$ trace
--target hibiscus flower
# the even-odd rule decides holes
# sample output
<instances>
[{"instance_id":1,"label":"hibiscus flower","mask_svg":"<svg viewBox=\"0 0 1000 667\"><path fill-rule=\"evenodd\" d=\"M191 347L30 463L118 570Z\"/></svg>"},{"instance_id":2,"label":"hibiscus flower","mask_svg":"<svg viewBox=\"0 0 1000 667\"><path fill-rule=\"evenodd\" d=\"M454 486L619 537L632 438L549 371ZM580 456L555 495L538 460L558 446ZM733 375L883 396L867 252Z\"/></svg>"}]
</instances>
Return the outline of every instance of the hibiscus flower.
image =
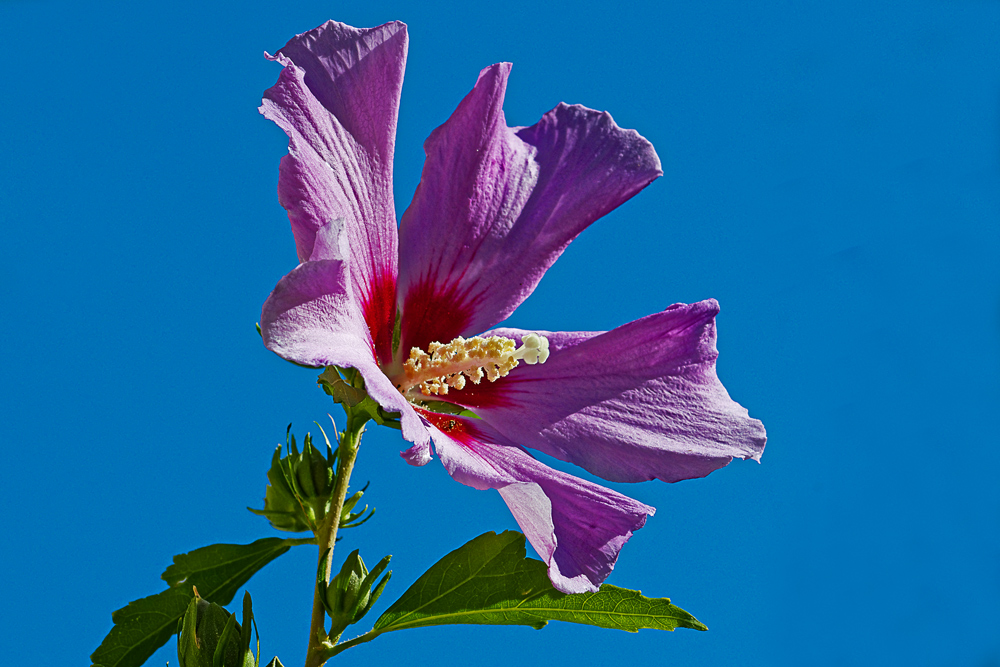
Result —
<instances>
[{"instance_id":1,"label":"hibiscus flower","mask_svg":"<svg viewBox=\"0 0 1000 667\"><path fill-rule=\"evenodd\" d=\"M547 568L554 586L568 593L596 590L611 572L622 546L655 510L650 506L538 462L525 448L538 450L611 481L679 480L704 476L737 457L759 459L766 439L762 424L731 399L715 374L717 302L681 303L608 332L559 332L495 329L533 290L549 266L584 228L634 195L663 173L653 146L635 131L620 129L607 113L562 103L531 127L508 128L502 106L511 64L488 66L447 122L429 135L421 182L397 229L392 190L392 168L396 123L407 48L406 25L396 22L365 30L331 22L294 38L273 57L284 66L276 85L266 91L260 111L288 133L289 147L280 164L278 199L289 215L300 264L280 281L262 308L261 326L265 346L284 358L305 366L354 368L363 376L368 394L387 411L399 413L402 436L413 444L402 456L414 466L427 463L435 452L454 479L478 489L497 489ZM478 418L451 413L470 409Z\"/></svg>"}]
</instances>

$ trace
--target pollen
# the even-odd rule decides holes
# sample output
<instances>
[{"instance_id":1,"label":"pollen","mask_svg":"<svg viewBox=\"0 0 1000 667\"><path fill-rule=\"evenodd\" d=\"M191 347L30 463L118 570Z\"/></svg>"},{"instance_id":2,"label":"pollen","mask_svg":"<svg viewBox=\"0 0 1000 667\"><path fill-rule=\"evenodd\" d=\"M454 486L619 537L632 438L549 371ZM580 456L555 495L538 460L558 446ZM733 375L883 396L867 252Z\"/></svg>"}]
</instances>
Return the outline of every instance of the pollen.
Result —
<instances>
[{"instance_id":1,"label":"pollen","mask_svg":"<svg viewBox=\"0 0 1000 667\"><path fill-rule=\"evenodd\" d=\"M469 381L478 385L484 377L491 383L505 376L523 360L526 364L544 363L549 355L549 342L545 337L534 333L523 335L521 347L516 346L513 340L500 336L464 338L458 337L446 344L432 342L426 352L416 347L412 348L408 359L403 365L403 373L393 379L401 393L405 394L412 389L418 389L422 395L446 395L451 387L461 391Z\"/></svg>"}]
</instances>

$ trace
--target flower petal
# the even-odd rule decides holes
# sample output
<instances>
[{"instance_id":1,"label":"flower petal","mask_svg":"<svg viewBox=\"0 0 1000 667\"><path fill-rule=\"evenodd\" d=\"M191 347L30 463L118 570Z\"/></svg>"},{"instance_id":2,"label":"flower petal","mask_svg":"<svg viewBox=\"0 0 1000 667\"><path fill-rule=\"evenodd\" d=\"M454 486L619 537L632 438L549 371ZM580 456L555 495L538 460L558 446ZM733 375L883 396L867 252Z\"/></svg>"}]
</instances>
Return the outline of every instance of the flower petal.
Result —
<instances>
[{"instance_id":1,"label":"flower petal","mask_svg":"<svg viewBox=\"0 0 1000 667\"><path fill-rule=\"evenodd\" d=\"M549 338L551 355L546 363L519 367L497 382L466 386L466 390L449 392L447 399L475 410L484 420L509 439L575 464L607 480L633 482L659 479L669 482L701 477L729 463L735 457L759 460L766 441L764 426L730 398L716 375L715 315L719 312L717 301L709 300L689 305L679 304L606 333L540 333ZM523 331L500 328L492 333L520 340Z\"/></svg>"},{"instance_id":2,"label":"flower petal","mask_svg":"<svg viewBox=\"0 0 1000 667\"><path fill-rule=\"evenodd\" d=\"M300 261L330 258L316 255L315 240L317 231L334 220L342 220L350 253L348 264L353 286L381 358L391 358L391 338L395 315L395 280L397 268L397 235L392 190L392 165L397 114L407 47L406 26L399 22L362 30L331 21L312 31L296 36L273 57L285 65L275 86L265 92L260 111L281 127L289 136L289 153L281 160L278 193L280 202L288 211Z\"/></svg>"},{"instance_id":3,"label":"flower petal","mask_svg":"<svg viewBox=\"0 0 1000 667\"><path fill-rule=\"evenodd\" d=\"M435 130L425 143L426 159L420 185L400 224L400 293L403 305L403 349L483 331L507 317L529 294L569 242L587 226L631 197L663 173L652 145L633 130L621 130L608 114L562 103L529 128L508 128L501 108L511 65L505 62L482 70L476 85L445 124Z\"/></svg>"},{"instance_id":4,"label":"flower petal","mask_svg":"<svg viewBox=\"0 0 1000 667\"><path fill-rule=\"evenodd\" d=\"M266 347L286 359L302 365L317 367L333 366L356 368L364 377L368 394L387 411L401 412L402 435L412 442L428 447L429 435L415 411L381 371L375 361L373 343L362 313L349 288L350 279L344 261L337 259L324 259L302 263L279 282L264 304L261 316L261 330Z\"/></svg>"},{"instance_id":5,"label":"flower petal","mask_svg":"<svg viewBox=\"0 0 1000 667\"><path fill-rule=\"evenodd\" d=\"M535 550L547 564L551 581L556 588L567 593L596 591L613 569L619 553L634 531L642 527L648 515L654 515L655 509L616 492L552 469L532 457L522 449L477 420L422 411L421 415L429 424L437 453L449 472L457 481L477 489L497 489Z\"/></svg>"}]
</instances>

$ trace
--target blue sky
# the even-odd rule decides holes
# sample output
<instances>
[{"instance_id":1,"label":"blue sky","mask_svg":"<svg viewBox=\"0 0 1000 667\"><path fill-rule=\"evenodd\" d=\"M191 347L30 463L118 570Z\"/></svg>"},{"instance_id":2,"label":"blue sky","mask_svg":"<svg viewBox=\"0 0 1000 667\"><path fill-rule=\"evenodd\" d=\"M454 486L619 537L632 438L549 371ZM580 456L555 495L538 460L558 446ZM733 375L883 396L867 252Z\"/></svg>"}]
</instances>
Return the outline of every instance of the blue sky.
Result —
<instances>
[{"instance_id":1,"label":"blue sky","mask_svg":"<svg viewBox=\"0 0 1000 667\"><path fill-rule=\"evenodd\" d=\"M7 574L0 641L11 664L80 664L110 629L110 611L162 588L158 577L173 555L213 542L246 542L275 532L243 508L261 504L269 458L289 422L300 435L336 407L315 387L313 374L265 351L253 327L269 290L296 262L292 238L274 189L285 136L255 110L280 69L261 55L330 18L365 27L399 18L410 25L410 49L397 138L395 196L401 214L420 178L423 138L444 121L487 64L514 62L505 109L510 125L530 125L561 100L609 110L622 127L635 128L657 147L666 175L578 238L508 323L538 330L605 330L678 302L719 299L719 374L732 395L768 426L769 442L761 464L738 461L703 480L614 486L659 510L626 547L609 582L675 600L712 630L627 634L552 623L546 629L458 627L394 633L343 655L357 663L435 665L648 661L688 665L1000 665L1000 435L1000 3L993 1L693 3L313 3L73 3L1 0L0 34L6 55L0 109L0 287L7 350L0 368L6 479L0 490L9 532L0 560ZM391 600L437 558L482 532L515 527L499 496L455 484L436 461L418 470L402 462L397 431L368 433L356 474L378 511L372 523L345 534L337 553L359 548L370 561L394 553ZM301 546L250 581L265 656L302 664L315 553ZM147 664L177 663L172 642Z\"/></svg>"}]
</instances>

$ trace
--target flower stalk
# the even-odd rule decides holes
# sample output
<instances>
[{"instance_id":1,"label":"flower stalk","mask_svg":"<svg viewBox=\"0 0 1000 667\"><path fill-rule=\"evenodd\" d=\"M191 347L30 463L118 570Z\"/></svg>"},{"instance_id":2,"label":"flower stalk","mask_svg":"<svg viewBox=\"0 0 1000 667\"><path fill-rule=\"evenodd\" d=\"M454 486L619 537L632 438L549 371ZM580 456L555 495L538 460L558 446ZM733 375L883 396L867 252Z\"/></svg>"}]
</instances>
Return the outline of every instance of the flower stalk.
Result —
<instances>
[{"instance_id":1,"label":"flower stalk","mask_svg":"<svg viewBox=\"0 0 1000 667\"><path fill-rule=\"evenodd\" d=\"M340 434L338 463L334 487L332 493L330 510L318 527L316 534L319 551L318 568L325 572L328 580L331 567L332 557L351 475L356 459L360 442L368 416L357 413L346 405L344 406L347 417L347 423L344 431ZM328 651L324 645L329 641L325 627L326 614L322 597L318 585L314 589L314 596L311 622L305 667L319 667L325 663L328 658Z\"/></svg>"}]
</instances>

